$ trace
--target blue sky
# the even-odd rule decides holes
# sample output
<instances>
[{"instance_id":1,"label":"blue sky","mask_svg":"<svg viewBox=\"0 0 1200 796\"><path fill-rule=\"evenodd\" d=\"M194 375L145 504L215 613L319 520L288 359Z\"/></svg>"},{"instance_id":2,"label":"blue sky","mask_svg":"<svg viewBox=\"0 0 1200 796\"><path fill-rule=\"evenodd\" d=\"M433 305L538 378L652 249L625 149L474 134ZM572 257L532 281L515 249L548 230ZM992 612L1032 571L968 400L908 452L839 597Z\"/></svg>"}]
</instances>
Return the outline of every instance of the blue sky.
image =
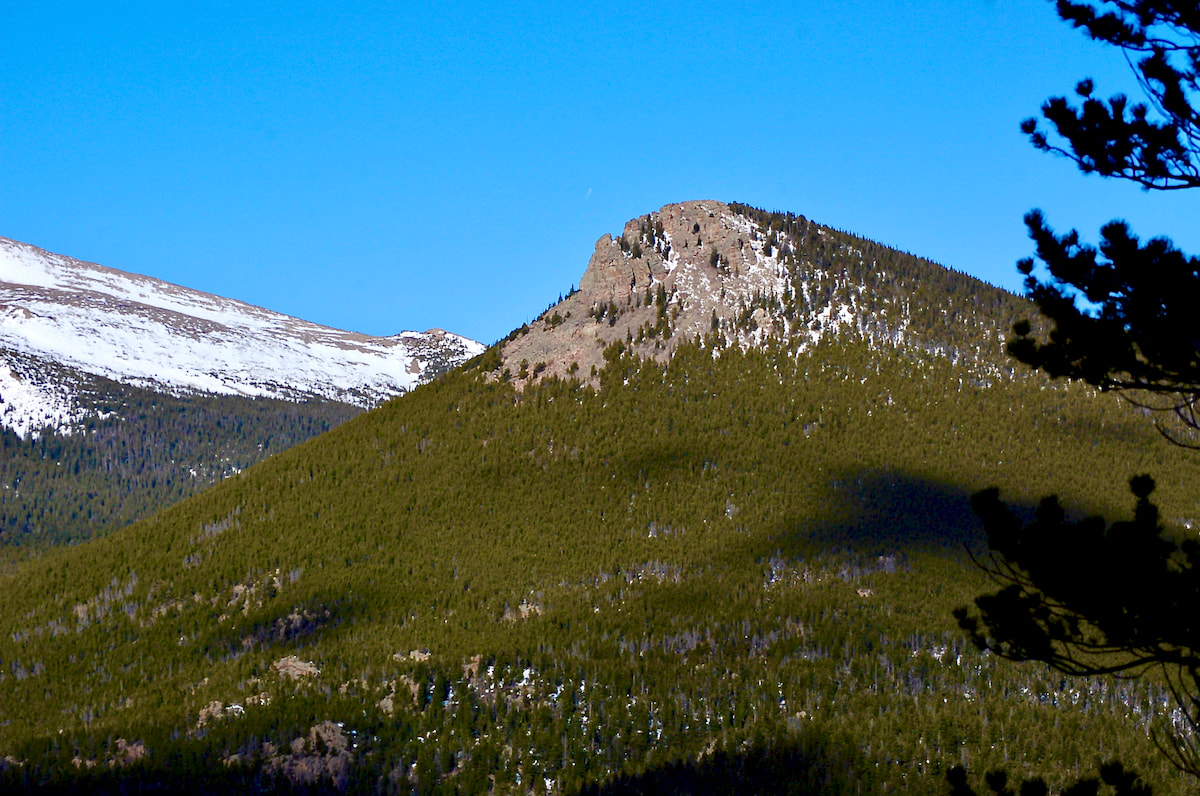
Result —
<instances>
[{"instance_id":1,"label":"blue sky","mask_svg":"<svg viewBox=\"0 0 1200 796\"><path fill-rule=\"evenodd\" d=\"M556 3L352 2L64 3L7 3L0 37L0 233L50 250L243 300L330 325L379 335L437 326L490 343L534 316L579 280L598 237L668 202L710 198L796 212L1019 290L1015 260L1030 253L1021 216L1039 206L1057 229L1076 227L1091 241L1104 221L1126 217L1144 237L1167 234L1188 251L1200 251L1200 196L1148 194L1130 185L1079 175L1067 161L1033 151L1018 129L1049 95L1069 93L1080 78L1094 77L1100 94L1137 91L1120 54L1100 47L1059 21L1047 0L928 0L905 3L603 2L576 9Z\"/></svg>"}]
</instances>

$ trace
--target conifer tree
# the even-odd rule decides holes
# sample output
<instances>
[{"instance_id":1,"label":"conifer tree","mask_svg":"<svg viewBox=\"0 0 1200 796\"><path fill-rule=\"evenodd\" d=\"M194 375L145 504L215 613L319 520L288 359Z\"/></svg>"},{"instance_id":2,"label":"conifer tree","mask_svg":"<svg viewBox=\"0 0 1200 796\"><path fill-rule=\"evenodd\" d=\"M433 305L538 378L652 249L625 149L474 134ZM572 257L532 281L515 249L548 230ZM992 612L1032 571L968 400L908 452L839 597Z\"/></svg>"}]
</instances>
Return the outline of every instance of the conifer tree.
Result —
<instances>
[{"instance_id":1,"label":"conifer tree","mask_svg":"<svg viewBox=\"0 0 1200 796\"><path fill-rule=\"evenodd\" d=\"M987 566L1003 588L976 600L976 610L958 609L959 624L983 647L1013 660L1041 660L1063 672L1080 675L1161 673L1182 719L1158 745L1179 769L1200 776L1200 542L1172 540L1150 498L1155 482L1145 475L1129 482L1137 503L1132 520L1109 524L1097 517L1071 522L1054 497L1043 500L1032 523L1025 523L990 490L976 495L972 504L984 524L993 556ZM1018 265L1049 332L1037 332L1028 320L1017 324L1007 350L1017 359L1052 376L1078 379L1161 413L1159 430L1175 443L1195 446L1200 423L1194 407L1200 399L1200 333L1196 332L1195 307L1200 305L1200 259L1180 253L1165 236L1142 242L1123 221L1103 226L1099 247L1083 244L1077 231L1057 235L1037 210L1025 219L1046 277L1031 257ZM1078 105L1061 96L1050 99L1041 108L1051 133L1033 118L1021 125L1035 148L1071 158L1083 172L1132 181L1146 189L1169 191L1200 186L1200 12L1194 0L1095 0L1088 2L1057 1L1058 15L1096 40L1124 51L1147 100L1135 103L1120 95L1100 101L1090 79L1077 84Z\"/></svg>"}]
</instances>

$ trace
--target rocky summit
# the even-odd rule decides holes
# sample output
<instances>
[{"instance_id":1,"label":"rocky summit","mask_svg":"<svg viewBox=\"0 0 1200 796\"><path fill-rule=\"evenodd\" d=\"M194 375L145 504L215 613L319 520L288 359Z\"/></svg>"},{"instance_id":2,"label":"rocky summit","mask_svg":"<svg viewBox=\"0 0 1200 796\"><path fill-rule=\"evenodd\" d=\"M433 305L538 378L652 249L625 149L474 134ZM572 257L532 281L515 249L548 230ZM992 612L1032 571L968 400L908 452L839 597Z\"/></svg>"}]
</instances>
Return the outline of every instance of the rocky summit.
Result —
<instances>
[{"instance_id":1,"label":"rocky summit","mask_svg":"<svg viewBox=\"0 0 1200 796\"><path fill-rule=\"evenodd\" d=\"M1017 314L1028 313L1014 296L964 274L789 213L771 213L744 205L704 200L672 204L628 222L619 236L602 235L576 290L503 341L499 374L522 381L553 375L589 379L604 365L604 349L619 342L642 357L663 361L680 345L704 337L723 346L758 347L772 342L801 354L829 336L849 336L879 346L911 348L973 363L991 375L1013 370L1004 364L1003 342Z\"/></svg>"}]
</instances>

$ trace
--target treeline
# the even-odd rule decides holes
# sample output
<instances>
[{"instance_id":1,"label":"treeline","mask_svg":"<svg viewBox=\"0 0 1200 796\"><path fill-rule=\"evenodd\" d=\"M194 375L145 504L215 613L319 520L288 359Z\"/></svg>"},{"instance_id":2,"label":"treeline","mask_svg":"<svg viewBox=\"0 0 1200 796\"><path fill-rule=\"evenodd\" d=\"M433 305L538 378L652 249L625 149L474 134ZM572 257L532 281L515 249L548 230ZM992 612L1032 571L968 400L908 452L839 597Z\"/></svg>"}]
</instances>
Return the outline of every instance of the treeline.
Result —
<instances>
[{"instance_id":1,"label":"treeline","mask_svg":"<svg viewBox=\"0 0 1200 796\"><path fill-rule=\"evenodd\" d=\"M774 251L788 269L792 290L785 297L766 297L758 306L790 316L805 308L852 306L865 325L861 332L878 340L897 338L897 330L903 327L902 341L955 359L984 360L1011 373L1011 366L1001 354L1001 346L1014 321L1034 315L1027 301L971 276L867 238L825 227L792 213L771 212L733 202L729 208L757 223L766 251Z\"/></svg>"}]
</instances>

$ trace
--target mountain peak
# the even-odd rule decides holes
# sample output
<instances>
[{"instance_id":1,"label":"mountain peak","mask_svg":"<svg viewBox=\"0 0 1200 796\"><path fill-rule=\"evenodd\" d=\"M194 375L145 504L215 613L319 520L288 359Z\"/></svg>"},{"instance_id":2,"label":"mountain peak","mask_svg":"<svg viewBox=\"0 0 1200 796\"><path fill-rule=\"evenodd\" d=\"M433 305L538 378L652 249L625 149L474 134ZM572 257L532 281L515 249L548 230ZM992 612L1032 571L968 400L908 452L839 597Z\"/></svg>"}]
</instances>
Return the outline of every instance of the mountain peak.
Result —
<instances>
[{"instance_id":1,"label":"mountain peak","mask_svg":"<svg viewBox=\"0 0 1200 796\"><path fill-rule=\"evenodd\" d=\"M703 200L672 204L627 222L619 236L601 236L576 291L504 340L501 370L518 379L549 375L586 377L603 365L603 348L619 340L643 357L665 360L680 342L703 338L718 346L761 346L773 340L801 353L827 337L850 334L878 344L911 346L950 358L997 362L1005 336L1022 307L1017 297L957 272L860 237L827 228L794 214L765 212L745 205Z\"/></svg>"},{"instance_id":2,"label":"mountain peak","mask_svg":"<svg viewBox=\"0 0 1200 796\"><path fill-rule=\"evenodd\" d=\"M658 282L664 282L677 265L695 259L693 255L701 251L705 236L714 244L719 238L722 225L720 220L731 215L727 205L710 199L667 205L658 211L629 221L617 239L606 233L597 243L595 251L580 282L580 291L597 301L622 301L630 298L639 285L650 286ZM689 240L693 242L694 252L687 252ZM643 248L648 241L652 247L651 253Z\"/></svg>"}]
</instances>

